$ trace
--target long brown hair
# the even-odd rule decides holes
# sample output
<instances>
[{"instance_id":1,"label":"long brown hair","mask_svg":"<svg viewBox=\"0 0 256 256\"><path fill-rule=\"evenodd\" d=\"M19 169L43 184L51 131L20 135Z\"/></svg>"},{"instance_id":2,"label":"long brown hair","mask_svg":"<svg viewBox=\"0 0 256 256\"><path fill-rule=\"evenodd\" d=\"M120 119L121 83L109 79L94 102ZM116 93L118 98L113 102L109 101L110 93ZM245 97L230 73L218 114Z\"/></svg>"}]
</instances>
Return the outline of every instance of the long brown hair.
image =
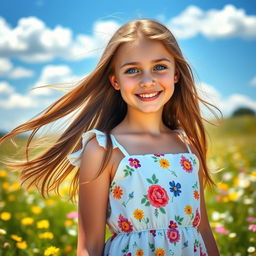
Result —
<instances>
[{"instance_id":1,"label":"long brown hair","mask_svg":"<svg viewBox=\"0 0 256 256\"><path fill-rule=\"evenodd\" d=\"M91 129L97 129L106 133L107 139L107 148L106 153L97 177L100 175L110 159L112 152L112 143L110 137L110 131L123 120L127 112L127 108L126 104L122 98L119 91L114 90L108 78L114 71L114 59L119 46L125 43L136 40L140 34L149 39L161 41L169 52L174 56L176 66L180 74L179 82L175 86L175 90L173 95L169 101L165 104L163 112L163 123L171 129L183 129L200 156L206 183L213 185L214 183L210 175L206 162L207 144L205 131L203 120L209 122L201 116L199 105L199 101L204 105L217 117L215 112L210 107L214 107L221 112L218 108L199 97L196 88L192 71L188 63L183 56L181 51L175 38L172 34L165 26L154 20L148 19L140 19L129 22L118 29L107 45L105 50L95 69L82 81L76 86L34 118L25 123L20 125L4 136L0 139L0 143L8 139L25 132L32 131L27 140L26 148L26 160L22 162L15 160L6 160L2 162L20 172L22 184L29 180L28 188L34 185L41 193L43 197L53 190L59 195L59 189L60 185L69 174L76 168L76 171L72 179L69 194L72 201L76 197L79 185L79 169L71 165L67 158L67 155L81 148L81 134ZM48 124L67 116L72 113L74 117L65 130L60 134L58 138L47 143L46 149L42 150L29 160L29 153L31 149L31 141L36 139L36 135L41 128Z\"/></svg>"}]
</instances>

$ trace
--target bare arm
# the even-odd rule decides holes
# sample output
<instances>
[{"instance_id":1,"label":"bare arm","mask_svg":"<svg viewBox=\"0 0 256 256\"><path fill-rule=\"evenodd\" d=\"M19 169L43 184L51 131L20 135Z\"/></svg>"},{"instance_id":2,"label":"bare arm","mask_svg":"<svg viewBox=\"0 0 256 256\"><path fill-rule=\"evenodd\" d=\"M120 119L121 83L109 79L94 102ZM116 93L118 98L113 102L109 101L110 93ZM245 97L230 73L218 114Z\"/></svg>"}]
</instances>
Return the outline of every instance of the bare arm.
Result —
<instances>
[{"instance_id":1,"label":"bare arm","mask_svg":"<svg viewBox=\"0 0 256 256\"><path fill-rule=\"evenodd\" d=\"M219 256L220 254L214 237L209 223L207 212L206 208L204 195L203 180L203 171L201 167L202 165L200 164L199 174L200 188L200 195L201 205L200 203L201 218L199 226L199 230L201 234L203 239L209 256Z\"/></svg>"},{"instance_id":2,"label":"bare arm","mask_svg":"<svg viewBox=\"0 0 256 256\"><path fill-rule=\"evenodd\" d=\"M87 143L82 156L79 174L79 183L78 206L78 233L77 256L102 256L104 249L105 237L106 217L110 177L110 164L108 165L97 179L87 184L80 184L83 182L90 179L95 178L100 167L104 154L104 149L98 145L96 138L94 138Z\"/></svg>"}]
</instances>

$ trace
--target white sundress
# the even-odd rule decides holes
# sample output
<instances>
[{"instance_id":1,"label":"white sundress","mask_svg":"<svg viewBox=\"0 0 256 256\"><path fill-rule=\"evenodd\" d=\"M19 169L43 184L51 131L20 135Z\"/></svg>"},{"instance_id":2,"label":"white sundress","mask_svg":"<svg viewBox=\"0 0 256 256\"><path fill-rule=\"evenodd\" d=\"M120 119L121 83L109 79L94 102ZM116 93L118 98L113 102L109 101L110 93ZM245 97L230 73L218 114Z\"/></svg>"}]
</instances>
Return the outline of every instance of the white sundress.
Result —
<instances>
[{"instance_id":1,"label":"white sundress","mask_svg":"<svg viewBox=\"0 0 256 256\"><path fill-rule=\"evenodd\" d=\"M198 173L199 167L199 161L196 155L192 153L190 148L184 137L184 131L180 130L173 130L178 132L181 136L189 152L179 153L155 154L142 154L130 155L111 133L113 148L119 148L124 155L118 166L116 173L111 183L109 190L109 194L107 224L113 235L105 242L104 256L165 256L170 255L181 256L190 256L195 255L208 256L206 249L201 233L198 230L200 219L200 190ZM106 137L104 133L98 130L94 129L83 133L82 140L83 147L78 151L67 156L72 165L80 166L80 156L86 143L95 135L100 146L106 148Z\"/></svg>"}]
</instances>

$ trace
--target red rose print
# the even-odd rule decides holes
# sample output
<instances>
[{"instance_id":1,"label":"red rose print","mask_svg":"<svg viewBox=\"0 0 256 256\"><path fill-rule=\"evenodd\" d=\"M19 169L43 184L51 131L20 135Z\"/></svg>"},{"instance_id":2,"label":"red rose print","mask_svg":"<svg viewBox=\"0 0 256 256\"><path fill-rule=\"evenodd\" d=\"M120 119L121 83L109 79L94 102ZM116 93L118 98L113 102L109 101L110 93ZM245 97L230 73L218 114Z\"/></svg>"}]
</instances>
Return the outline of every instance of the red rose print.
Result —
<instances>
[{"instance_id":1,"label":"red rose print","mask_svg":"<svg viewBox=\"0 0 256 256\"><path fill-rule=\"evenodd\" d=\"M200 217L198 209L196 209L196 213L195 217L193 221L193 225L194 227L198 226L198 225L200 221Z\"/></svg>"},{"instance_id":2,"label":"red rose print","mask_svg":"<svg viewBox=\"0 0 256 256\"><path fill-rule=\"evenodd\" d=\"M165 189L158 185L151 185L148 190L148 194L147 195L148 199L151 204L152 205L158 208L161 207L163 207L168 204L169 198Z\"/></svg>"}]
</instances>

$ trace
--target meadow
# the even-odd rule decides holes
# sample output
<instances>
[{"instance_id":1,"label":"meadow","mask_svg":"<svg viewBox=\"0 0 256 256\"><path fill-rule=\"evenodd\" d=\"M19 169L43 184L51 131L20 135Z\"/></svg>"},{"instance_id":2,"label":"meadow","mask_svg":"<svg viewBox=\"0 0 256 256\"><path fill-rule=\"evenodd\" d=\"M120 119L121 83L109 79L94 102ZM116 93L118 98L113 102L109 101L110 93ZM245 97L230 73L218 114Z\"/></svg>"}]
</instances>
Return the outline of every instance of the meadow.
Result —
<instances>
[{"instance_id":1,"label":"meadow","mask_svg":"<svg viewBox=\"0 0 256 256\"><path fill-rule=\"evenodd\" d=\"M206 124L209 146L208 163L217 186L213 189L207 189L205 195L209 220L221 254L225 256L233 256L256 255L256 146L256 118L247 116L228 118L223 120L220 126L216 127ZM1 164L0 169L0 256L65 255L76 255L77 229L77 206L68 201L68 185L64 184L61 189L62 198L52 195L45 200L34 190L25 191L20 185L17 173L9 170ZM5 143L0 146L0 156L13 154L13 149L9 143ZM16 142L21 146L25 140L21 138ZM111 235L106 229L106 240Z\"/></svg>"}]
</instances>

